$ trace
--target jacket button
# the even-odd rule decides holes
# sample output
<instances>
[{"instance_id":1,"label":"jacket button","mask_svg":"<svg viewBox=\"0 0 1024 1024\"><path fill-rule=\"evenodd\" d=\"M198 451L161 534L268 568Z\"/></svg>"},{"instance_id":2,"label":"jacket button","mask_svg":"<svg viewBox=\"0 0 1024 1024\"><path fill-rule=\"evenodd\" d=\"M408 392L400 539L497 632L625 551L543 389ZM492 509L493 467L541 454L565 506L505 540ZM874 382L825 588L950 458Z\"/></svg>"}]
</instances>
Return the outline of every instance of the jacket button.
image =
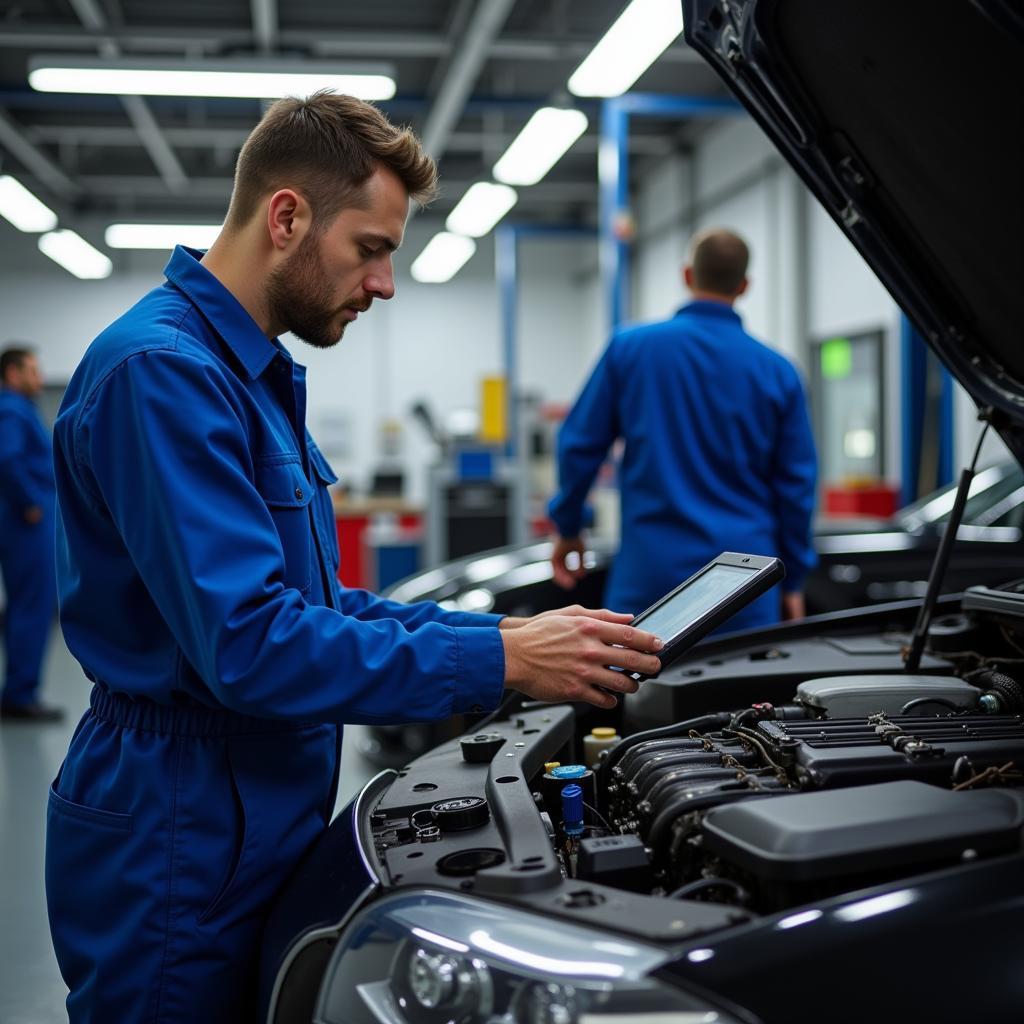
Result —
<instances>
[{"instance_id":1,"label":"jacket button","mask_svg":"<svg viewBox=\"0 0 1024 1024\"><path fill-rule=\"evenodd\" d=\"M470 709L470 713L479 713L483 712L483 707L478 704L474 704Z\"/></svg>"},{"instance_id":2,"label":"jacket button","mask_svg":"<svg viewBox=\"0 0 1024 1024\"><path fill-rule=\"evenodd\" d=\"M296 487L295 491L295 495L296 499L301 500L303 499L303 491L300 487Z\"/></svg>"}]
</instances>

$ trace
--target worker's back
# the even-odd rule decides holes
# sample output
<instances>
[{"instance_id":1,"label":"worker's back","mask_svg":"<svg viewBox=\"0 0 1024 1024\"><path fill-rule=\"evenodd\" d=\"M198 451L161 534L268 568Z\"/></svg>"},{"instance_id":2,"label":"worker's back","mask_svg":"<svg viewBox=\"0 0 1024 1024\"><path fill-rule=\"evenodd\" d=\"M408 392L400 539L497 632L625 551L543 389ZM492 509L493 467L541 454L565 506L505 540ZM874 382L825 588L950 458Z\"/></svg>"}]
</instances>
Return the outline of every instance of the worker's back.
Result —
<instances>
[{"instance_id":1,"label":"worker's back","mask_svg":"<svg viewBox=\"0 0 1024 1024\"><path fill-rule=\"evenodd\" d=\"M806 479L814 477L814 458L799 375L787 359L747 335L737 314L725 303L698 301L685 306L671 321L622 330L613 340L607 354L613 379L619 434L626 441L619 478L622 509L622 539L605 598L610 607L641 610L722 550L782 556L792 570L813 560L805 537L799 554L785 531L787 481L796 474L806 495ZM778 596L773 593L730 622L732 629L778 619Z\"/></svg>"}]
</instances>

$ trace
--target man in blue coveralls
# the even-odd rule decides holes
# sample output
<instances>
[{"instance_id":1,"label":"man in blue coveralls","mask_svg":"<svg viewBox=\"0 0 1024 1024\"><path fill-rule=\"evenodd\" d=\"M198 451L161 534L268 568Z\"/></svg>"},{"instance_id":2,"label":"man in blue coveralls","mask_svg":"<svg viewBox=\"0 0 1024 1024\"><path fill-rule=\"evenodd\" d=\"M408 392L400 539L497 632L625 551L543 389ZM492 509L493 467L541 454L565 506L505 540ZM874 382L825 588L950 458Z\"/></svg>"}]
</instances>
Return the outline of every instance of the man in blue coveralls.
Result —
<instances>
[{"instance_id":1,"label":"man in blue coveralls","mask_svg":"<svg viewBox=\"0 0 1024 1024\"><path fill-rule=\"evenodd\" d=\"M305 427L306 379L276 336L289 330L316 347L331 347L373 301L394 295L392 253L402 240L410 197L426 201L435 191L436 169L411 132L393 127L374 107L348 97L325 94L273 104L241 150L225 228L206 255L179 247L166 267L166 280L93 341L69 386L55 430L60 610L66 642L94 684L90 703L49 796L46 878L51 929L73 1022L225 1022L251 1019L255 960L266 911L287 874L326 827L334 802L342 723L409 722L495 708L506 686L543 700L579 699L606 708L636 684L607 665L654 671L659 641L628 626L628 616L576 607L527 620L448 612L429 602L405 606L340 586L330 486L336 477Z\"/></svg>"},{"instance_id":2,"label":"man in blue coveralls","mask_svg":"<svg viewBox=\"0 0 1024 1024\"><path fill-rule=\"evenodd\" d=\"M694 237L683 279L694 298L667 321L618 329L561 429L558 440L559 489L548 509L559 535L552 556L555 582L570 589L581 574L583 504L599 468L616 439L625 440L618 476L621 512L621 540L604 595L608 606L642 611L724 550L782 557L787 574L781 598L772 590L730 619L724 629L750 628L804 615L803 582L816 561L811 533L816 474L816 460L804 393L797 371L788 360L748 335L732 305L747 289L748 248L740 237L727 230L709 230Z\"/></svg>"},{"instance_id":3,"label":"man in blue coveralls","mask_svg":"<svg viewBox=\"0 0 1024 1024\"><path fill-rule=\"evenodd\" d=\"M51 439L33 402L43 389L43 378L36 355L28 348L10 346L0 356L0 558L7 601L4 621L5 677L0 699L0 718L7 721L45 722L62 719L63 711L39 701L40 672L56 604L54 557L54 492Z\"/></svg>"}]
</instances>

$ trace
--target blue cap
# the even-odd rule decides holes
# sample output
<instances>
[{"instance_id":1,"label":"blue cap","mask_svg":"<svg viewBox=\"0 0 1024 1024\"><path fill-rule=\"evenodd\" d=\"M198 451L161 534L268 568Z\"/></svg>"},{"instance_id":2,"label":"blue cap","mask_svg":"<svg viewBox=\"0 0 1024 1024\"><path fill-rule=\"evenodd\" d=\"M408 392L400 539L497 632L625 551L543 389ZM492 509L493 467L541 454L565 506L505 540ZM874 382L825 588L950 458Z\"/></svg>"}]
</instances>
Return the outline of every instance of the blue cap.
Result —
<instances>
[{"instance_id":1,"label":"blue cap","mask_svg":"<svg viewBox=\"0 0 1024 1024\"><path fill-rule=\"evenodd\" d=\"M580 786L576 784L569 784L562 789L563 828L567 835L579 835L584 831L583 814L583 792Z\"/></svg>"},{"instance_id":2,"label":"blue cap","mask_svg":"<svg viewBox=\"0 0 1024 1024\"><path fill-rule=\"evenodd\" d=\"M588 770L584 765L573 764L575 765L563 765L552 769L551 775L558 779L563 780L578 779L584 777Z\"/></svg>"}]
</instances>

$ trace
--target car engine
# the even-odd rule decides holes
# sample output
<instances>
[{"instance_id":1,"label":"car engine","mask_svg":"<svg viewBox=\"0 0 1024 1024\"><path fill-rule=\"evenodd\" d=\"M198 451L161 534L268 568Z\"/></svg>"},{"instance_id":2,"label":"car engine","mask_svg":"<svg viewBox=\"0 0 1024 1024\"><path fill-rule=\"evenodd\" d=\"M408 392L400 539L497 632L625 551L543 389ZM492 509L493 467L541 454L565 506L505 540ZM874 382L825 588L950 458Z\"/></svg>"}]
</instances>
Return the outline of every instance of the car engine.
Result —
<instances>
[{"instance_id":1,"label":"car engine","mask_svg":"<svg viewBox=\"0 0 1024 1024\"><path fill-rule=\"evenodd\" d=\"M899 641L907 634L875 633L822 641L818 632L768 650L720 643L647 684L647 724L655 707L697 711L653 727L631 728L628 713L620 722L626 737L602 741L599 757L587 732L588 710L525 705L481 724L480 731L446 743L406 767L383 793L373 812L373 842L391 884L441 883L468 891L537 902L540 891L558 892L549 902L554 912L588 910L612 900L624 914L630 901L682 901L695 905L732 910L731 922L883 883L1019 850L1024 819L1024 696L1016 677L1024 670L1020 623L983 612L935 619L929 654L918 674L901 670ZM763 696L744 706L716 709L709 696Z\"/></svg>"}]
</instances>

